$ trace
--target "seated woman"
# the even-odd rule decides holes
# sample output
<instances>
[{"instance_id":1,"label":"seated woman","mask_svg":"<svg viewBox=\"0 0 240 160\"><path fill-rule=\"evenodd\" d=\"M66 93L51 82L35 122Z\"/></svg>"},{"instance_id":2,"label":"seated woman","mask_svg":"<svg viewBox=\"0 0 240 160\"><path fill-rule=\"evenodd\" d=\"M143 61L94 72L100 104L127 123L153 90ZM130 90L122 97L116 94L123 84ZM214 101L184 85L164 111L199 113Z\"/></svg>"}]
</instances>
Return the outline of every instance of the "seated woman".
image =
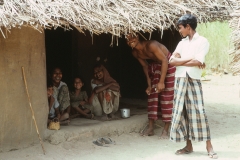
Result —
<instances>
[{"instance_id":1,"label":"seated woman","mask_svg":"<svg viewBox=\"0 0 240 160\"><path fill-rule=\"evenodd\" d=\"M116 118L114 114L118 109L119 105L120 89L120 87L118 83L111 77L109 73L103 65L96 65L94 68L94 77L91 81L92 89L92 93L90 98L89 101L93 106L94 108L94 112L93 112L95 116L102 116L103 114L102 120L107 120L112 118Z\"/></svg>"},{"instance_id":2,"label":"seated woman","mask_svg":"<svg viewBox=\"0 0 240 160\"><path fill-rule=\"evenodd\" d=\"M69 120L70 106L70 102L69 91L66 83L62 82L62 72L60 68L57 67L53 69L51 74L51 78L53 86L53 91L54 91L53 95L57 98L57 100L59 103L59 107L60 113L61 115L65 115L65 120L69 122L67 123L71 122Z\"/></svg>"},{"instance_id":3,"label":"seated woman","mask_svg":"<svg viewBox=\"0 0 240 160\"><path fill-rule=\"evenodd\" d=\"M47 88L48 104L49 108L48 121L48 125L51 120L56 119L61 123L63 121L67 118L68 118L68 117L67 113L61 115L59 111L59 104L56 97L54 97L53 92L53 85L50 83L47 84Z\"/></svg>"},{"instance_id":4,"label":"seated woman","mask_svg":"<svg viewBox=\"0 0 240 160\"><path fill-rule=\"evenodd\" d=\"M92 105L88 103L88 97L86 91L82 91L82 86L83 88L84 84L81 79L82 78L77 77L75 78L74 79L74 91L70 93L70 99L71 107L79 114L89 119L93 119L94 116L91 111L92 111L93 107Z\"/></svg>"}]
</instances>

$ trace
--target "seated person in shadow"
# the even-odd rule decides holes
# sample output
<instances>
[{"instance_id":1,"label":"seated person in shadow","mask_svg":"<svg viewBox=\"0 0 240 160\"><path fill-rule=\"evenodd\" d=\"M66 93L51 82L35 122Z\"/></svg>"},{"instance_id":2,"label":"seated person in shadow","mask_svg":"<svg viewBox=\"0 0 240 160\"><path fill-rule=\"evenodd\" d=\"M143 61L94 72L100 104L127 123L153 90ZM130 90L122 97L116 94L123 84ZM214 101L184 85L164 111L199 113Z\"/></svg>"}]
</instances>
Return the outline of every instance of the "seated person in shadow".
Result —
<instances>
[{"instance_id":1,"label":"seated person in shadow","mask_svg":"<svg viewBox=\"0 0 240 160\"><path fill-rule=\"evenodd\" d=\"M66 121L70 122L69 118L70 108L70 101L69 92L67 84L61 81L62 79L62 72L60 68L56 67L52 70L51 74L51 78L53 86L53 93L54 97L56 97L59 104L59 107L60 115L65 115L65 117Z\"/></svg>"},{"instance_id":2,"label":"seated person in shadow","mask_svg":"<svg viewBox=\"0 0 240 160\"><path fill-rule=\"evenodd\" d=\"M76 77L75 76L73 85L74 87L74 91L72 92L70 92L70 100L71 108L76 111L76 112L82 116L83 116L88 119L93 119L94 117L94 115L92 113L93 106L88 102L88 97L87 92L82 90L82 88L84 85L80 77Z\"/></svg>"},{"instance_id":3,"label":"seated person in shadow","mask_svg":"<svg viewBox=\"0 0 240 160\"><path fill-rule=\"evenodd\" d=\"M60 124L61 124L69 123L69 121L65 121L67 122L63 121L68 118L68 114L66 113L61 115L59 109L59 104L56 97L53 94L53 86L49 81L47 84L47 89L48 105L49 109L48 120L48 125L50 121L54 119L58 119L56 120L60 122Z\"/></svg>"},{"instance_id":4,"label":"seated person in shadow","mask_svg":"<svg viewBox=\"0 0 240 160\"><path fill-rule=\"evenodd\" d=\"M103 65L99 64L94 67L94 78L91 80L92 92L89 102L93 105L94 109L94 115L97 116L102 116L100 120L106 120L114 119L118 118L114 115L117 111L119 107L120 87L118 83L112 78L107 70Z\"/></svg>"}]
</instances>

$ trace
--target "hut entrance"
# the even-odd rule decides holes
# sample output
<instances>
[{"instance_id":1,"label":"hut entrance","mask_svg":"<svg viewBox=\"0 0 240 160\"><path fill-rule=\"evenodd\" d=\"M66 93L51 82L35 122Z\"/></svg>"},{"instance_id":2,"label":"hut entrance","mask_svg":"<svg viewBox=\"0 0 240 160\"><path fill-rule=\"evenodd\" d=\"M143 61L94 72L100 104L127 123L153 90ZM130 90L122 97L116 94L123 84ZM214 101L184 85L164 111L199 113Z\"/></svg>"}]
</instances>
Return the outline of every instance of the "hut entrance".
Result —
<instances>
[{"instance_id":1,"label":"hut entrance","mask_svg":"<svg viewBox=\"0 0 240 160\"><path fill-rule=\"evenodd\" d=\"M100 61L108 70L111 76L120 84L122 97L127 98L135 98L140 99L147 98L145 91L147 84L146 79L141 66L137 60L133 57L131 53L131 49L126 43L124 36L122 38L118 38L118 42L116 40L113 46L110 46L112 39L112 35L108 34L92 35L88 32L85 33L85 35L81 33L74 29L71 31L65 31L60 28L54 30L45 30L46 45L46 49L47 67L48 73L53 66L58 66L62 69L63 73L63 81L67 83L70 88L72 87L72 79L77 75L81 76L85 85L85 89L89 95L91 92L91 88L90 81L93 75L93 66ZM162 39L161 34L157 31L152 34L151 38L158 41L164 44L172 53L181 37L177 31L172 31L168 30L164 32ZM144 34L145 38L149 38L149 34ZM118 43L117 47L116 43Z\"/></svg>"},{"instance_id":2,"label":"hut entrance","mask_svg":"<svg viewBox=\"0 0 240 160\"><path fill-rule=\"evenodd\" d=\"M45 30L45 39L46 53L46 57L47 73L50 73L52 68L55 67L59 67L62 69L63 73L63 81L67 83L71 82L70 81L70 77L72 76L72 65L71 67L72 61L72 31L65 31L61 28L57 28L56 30Z\"/></svg>"}]
</instances>

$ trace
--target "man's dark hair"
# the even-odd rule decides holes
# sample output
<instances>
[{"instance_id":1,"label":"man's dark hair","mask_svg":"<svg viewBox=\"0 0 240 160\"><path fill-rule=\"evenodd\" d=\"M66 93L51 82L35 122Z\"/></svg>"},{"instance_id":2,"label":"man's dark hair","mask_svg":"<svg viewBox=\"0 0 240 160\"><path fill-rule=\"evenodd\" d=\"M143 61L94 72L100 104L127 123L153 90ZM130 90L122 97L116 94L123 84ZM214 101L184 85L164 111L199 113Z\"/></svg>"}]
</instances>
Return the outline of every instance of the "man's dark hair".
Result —
<instances>
[{"instance_id":1,"label":"man's dark hair","mask_svg":"<svg viewBox=\"0 0 240 160\"><path fill-rule=\"evenodd\" d=\"M196 17L190 14L185 14L187 15L183 15L182 18L181 16L177 23L177 27L179 25L183 25L184 27L184 29L187 25L188 23L192 29L195 30L197 26L197 21Z\"/></svg>"}]
</instances>

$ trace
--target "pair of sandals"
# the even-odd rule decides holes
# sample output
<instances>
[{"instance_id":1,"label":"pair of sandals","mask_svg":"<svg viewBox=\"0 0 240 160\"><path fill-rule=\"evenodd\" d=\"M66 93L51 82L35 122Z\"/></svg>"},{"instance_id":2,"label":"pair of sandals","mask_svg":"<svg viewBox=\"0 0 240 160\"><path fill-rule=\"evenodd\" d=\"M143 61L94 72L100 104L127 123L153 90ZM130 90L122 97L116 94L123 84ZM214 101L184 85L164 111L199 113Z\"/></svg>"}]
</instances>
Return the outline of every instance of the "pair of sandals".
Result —
<instances>
[{"instance_id":1,"label":"pair of sandals","mask_svg":"<svg viewBox=\"0 0 240 160\"><path fill-rule=\"evenodd\" d=\"M182 149L176 151L175 154L178 155L189 154L193 152L193 150L188 150L186 147ZM209 159L210 158L215 159L219 158L218 157L217 153L213 152L208 152Z\"/></svg>"},{"instance_id":2,"label":"pair of sandals","mask_svg":"<svg viewBox=\"0 0 240 160\"><path fill-rule=\"evenodd\" d=\"M111 144L116 144L114 140L113 142L110 138L104 137L100 138L96 139L98 140L93 141L93 145L94 144L98 146L101 146L108 147L110 143Z\"/></svg>"}]
</instances>

